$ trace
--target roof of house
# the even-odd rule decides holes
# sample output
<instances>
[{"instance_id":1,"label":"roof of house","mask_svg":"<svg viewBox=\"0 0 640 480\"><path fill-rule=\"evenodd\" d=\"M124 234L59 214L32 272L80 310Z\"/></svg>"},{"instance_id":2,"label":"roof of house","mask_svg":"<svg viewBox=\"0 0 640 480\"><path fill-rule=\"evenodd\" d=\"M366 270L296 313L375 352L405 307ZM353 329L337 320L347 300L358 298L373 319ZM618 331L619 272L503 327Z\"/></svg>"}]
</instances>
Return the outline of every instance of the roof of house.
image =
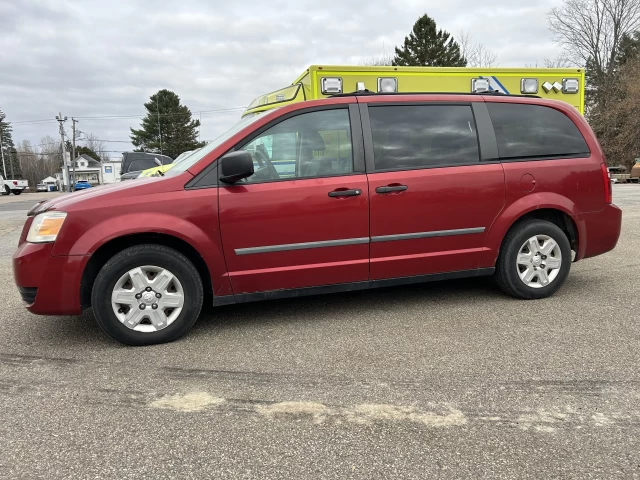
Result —
<instances>
[{"instance_id":1,"label":"roof of house","mask_svg":"<svg viewBox=\"0 0 640 480\"><path fill-rule=\"evenodd\" d=\"M87 167L90 168L100 168L100 162L91 157L86 154L82 154L76 158L76 161L85 160L87 163Z\"/></svg>"}]
</instances>

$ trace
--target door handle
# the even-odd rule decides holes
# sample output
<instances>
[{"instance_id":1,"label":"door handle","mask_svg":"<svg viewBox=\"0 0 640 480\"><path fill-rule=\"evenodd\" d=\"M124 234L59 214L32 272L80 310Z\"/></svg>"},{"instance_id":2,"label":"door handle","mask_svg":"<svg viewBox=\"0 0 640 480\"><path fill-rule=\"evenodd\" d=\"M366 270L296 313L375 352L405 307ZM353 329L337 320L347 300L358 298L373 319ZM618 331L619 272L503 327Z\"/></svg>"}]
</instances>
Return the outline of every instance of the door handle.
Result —
<instances>
[{"instance_id":1,"label":"door handle","mask_svg":"<svg viewBox=\"0 0 640 480\"><path fill-rule=\"evenodd\" d=\"M345 189L343 190L335 190L328 193L329 198L330 197L343 197L356 196L361 195L362 191L361 189Z\"/></svg>"},{"instance_id":2,"label":"door handle","mask_svg":"<svg viewBox=\"0 0 640 480\"><path fill-rule=\"evenodd\" d=\"M404 191L408 189L408 186L404 185L391 185L387 186L382 186L378 187L375 189L376 193L382 194L387 193L398 191Z\"/></svg>"}]
</instances>

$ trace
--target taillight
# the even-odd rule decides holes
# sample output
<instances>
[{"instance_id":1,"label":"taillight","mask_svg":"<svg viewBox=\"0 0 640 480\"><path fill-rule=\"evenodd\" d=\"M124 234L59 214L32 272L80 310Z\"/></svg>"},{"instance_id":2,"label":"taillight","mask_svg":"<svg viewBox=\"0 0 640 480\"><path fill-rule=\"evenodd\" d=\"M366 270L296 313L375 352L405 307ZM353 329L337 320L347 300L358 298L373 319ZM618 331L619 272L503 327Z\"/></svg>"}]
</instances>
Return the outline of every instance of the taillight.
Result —
<instances>
[{"instance_id":1,"label":"taillight","mask_svg":"<svg viewBox=\"0 0 640 480\"><path fill-rule=\"evenodd\" d=\"M609 175L608 169L605 163L601 163L601 169L603 177L605 193L605 203L610 204L612 203L612 188L611 181Z\"/></svg>"},{"instance_id":2,"label":"taillight","mask_svg":"<svg viewBox=\"0 0 640 480\"><path fill-rule=\"evenodd\" d=\"M17 186L18 184L18 182L17 181L13 181L14 186Z\"/></svg>"}]
</instances>

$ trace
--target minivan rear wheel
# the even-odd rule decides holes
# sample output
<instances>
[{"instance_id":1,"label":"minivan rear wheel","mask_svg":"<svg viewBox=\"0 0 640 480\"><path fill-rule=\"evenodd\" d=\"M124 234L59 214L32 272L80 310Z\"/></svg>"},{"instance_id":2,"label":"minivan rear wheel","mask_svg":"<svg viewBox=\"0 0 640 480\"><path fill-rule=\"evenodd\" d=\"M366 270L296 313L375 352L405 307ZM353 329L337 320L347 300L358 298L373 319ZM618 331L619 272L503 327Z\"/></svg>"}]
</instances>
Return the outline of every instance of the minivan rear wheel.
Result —
<instances>
[{"instance_id":1,"label":"minivan rear wheel","mask_svg":"<svg viewBox=\"0 0 640 480\"><path fill-rule=\"evenodd\" d=\"M508 294L521 299L539 299L551 296L561 287L569 273L572 259L570 243L565 233L556 225L550 222L542 220L528 220L514 226L505 237L498 260L496 268L496 279L500 288Z\"/></svg>"},{"instance_id":2,"label":"minivan rear wheel","mask_svg":"<svg viewBox=\"0 0 640 480\"><path fill-rule=\"evenodd\" d=\"M186 333L196 321L201 310L203 298L203 288L200 276L191 262L177 250L160 245L146 244L128 248L115 255L100 269L92 290L92 305L97 322L102 329L113 338L128 345L145 345L169 342L177 339Z\"/></svg>"}]
</instances>

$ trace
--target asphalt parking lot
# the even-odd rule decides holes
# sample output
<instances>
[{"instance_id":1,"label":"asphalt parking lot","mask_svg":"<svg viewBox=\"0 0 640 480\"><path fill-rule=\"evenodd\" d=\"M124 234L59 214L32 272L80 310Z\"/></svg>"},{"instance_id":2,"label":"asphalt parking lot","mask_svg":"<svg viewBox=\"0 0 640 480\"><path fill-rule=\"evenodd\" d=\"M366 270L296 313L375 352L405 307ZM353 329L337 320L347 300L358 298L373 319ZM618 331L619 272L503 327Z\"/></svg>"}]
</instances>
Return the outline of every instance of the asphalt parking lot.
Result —
<instances>
[{"instance_id":1,"label":"asphalt parking lot","mask_svg":"<svg viewBox=\"0 0 640 480\"><path fill-rule=\"evenodd\" d=\"M13 283L10 260L28 207L45 194L0 197L0 311L0 478L359 478L639 478L640 465L640 185L614 185L614 201L624 209L622 238L614 252L574 264L566 285L554 298L527 303L503 296L486 278L221 307L205 312L189 335L172 344L140 348L123 347L101 332L89 312L79 317L36 317L24 311Z\"/></svg>"}]
</instances>

